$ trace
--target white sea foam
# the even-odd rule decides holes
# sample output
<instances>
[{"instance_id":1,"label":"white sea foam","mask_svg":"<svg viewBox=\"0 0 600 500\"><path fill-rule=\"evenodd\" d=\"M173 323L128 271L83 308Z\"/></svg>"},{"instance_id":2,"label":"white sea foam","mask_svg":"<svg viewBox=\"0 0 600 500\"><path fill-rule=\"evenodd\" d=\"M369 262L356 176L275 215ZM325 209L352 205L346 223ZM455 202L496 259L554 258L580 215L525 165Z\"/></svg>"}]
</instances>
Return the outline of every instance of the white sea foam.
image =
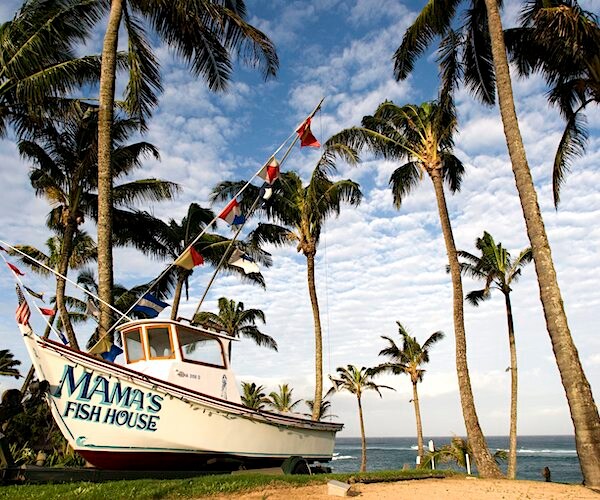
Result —
<instances>
[{"instance_id":1,"label":"white sea foam","mask_svg":"<svg viewBox=\"0 0 600 500\"><path fill-rule=\"evenodd\" d=\"M519 454L555 454L562 455L560 454L572 455L576 455L576 450L572 449L518 449L517 452Z\"/></svg>"},{"instance_id":2,"label":"white sea foam","mask_svg":"<svg viewBox=\"0 0 600 500\"><path fill-rule=\"evenodd\" d=\"M332 459L333 461L342 460L354 459L355 458L354 456L346 455L341 455L338 453L334 453Z\"/></svg>"}]
</instances>

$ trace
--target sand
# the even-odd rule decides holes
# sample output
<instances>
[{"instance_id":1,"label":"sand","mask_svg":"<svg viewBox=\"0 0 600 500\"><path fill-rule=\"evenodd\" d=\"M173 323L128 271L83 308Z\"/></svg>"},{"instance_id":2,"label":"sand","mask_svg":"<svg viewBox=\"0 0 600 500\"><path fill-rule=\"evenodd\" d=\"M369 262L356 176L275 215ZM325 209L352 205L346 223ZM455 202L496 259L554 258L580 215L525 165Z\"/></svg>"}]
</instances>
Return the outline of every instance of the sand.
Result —
<instances>
[{"instance_id":1,"label":"sand","mask_svg":"<svg viewBox=\"0 0 600 500\"><path fill-rule=\"evenodd\" d=\"M536 500L541 499L564 500L600 500L600 494L583 486L531 481L518 481L465 478L446 478L440 479L411 480L389 483L353 484L350 490L350 498L388 500L416 499L420 498L442 500L450 499L471 500L489 499L494 500ZM294 488L266 488L249 493L225 496L211 497L221 499L265 500L289 500L293 499L330 500L341 497L327 495L327 484Z\"/></svg>"}]
</instances>

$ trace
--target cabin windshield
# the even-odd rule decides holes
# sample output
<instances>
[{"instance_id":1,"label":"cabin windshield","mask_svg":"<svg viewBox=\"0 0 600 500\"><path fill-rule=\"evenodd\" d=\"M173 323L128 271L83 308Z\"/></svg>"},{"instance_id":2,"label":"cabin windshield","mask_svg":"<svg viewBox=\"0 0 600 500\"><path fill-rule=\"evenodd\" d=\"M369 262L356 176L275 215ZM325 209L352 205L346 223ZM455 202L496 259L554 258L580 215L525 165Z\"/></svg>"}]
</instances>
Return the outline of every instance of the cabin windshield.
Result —
<instances>
[{"instance_id":1,"label":"cabin windshield","mask_svg":"<svg viewBox=\"0 0 600 500\"><path fill-rule=\"evenodd\" d=\"M225 368L225 364L222 344L218 339L198 332L181 329L179 329L178 335L182 358L185 361L204 364L221 368Z\"/></svg>"},{"instance_id":2,"label":"cabin windshield","mask_svg":"<svg viewBox=\"0 0 600 500\"><path fill-rule=\"evenodd\" d=\"M127 362L131 363L132 362L141 360L145 358L142 342L140 329L135 329L124 334L125 340L125 347Z\"/></svg>"},{"instance_id":3,"label":"cabin windshield","mask_svg":"<svg viewBox=\"0 0 600 500\"><path fill-rule=\"evenodd\" d=\"M147 333L150 357L152 359L172 359L175 357L170 335L169 331L169 327L161 326L162 327L155 326L147 328Z\"/></svg>"}]
</instances>

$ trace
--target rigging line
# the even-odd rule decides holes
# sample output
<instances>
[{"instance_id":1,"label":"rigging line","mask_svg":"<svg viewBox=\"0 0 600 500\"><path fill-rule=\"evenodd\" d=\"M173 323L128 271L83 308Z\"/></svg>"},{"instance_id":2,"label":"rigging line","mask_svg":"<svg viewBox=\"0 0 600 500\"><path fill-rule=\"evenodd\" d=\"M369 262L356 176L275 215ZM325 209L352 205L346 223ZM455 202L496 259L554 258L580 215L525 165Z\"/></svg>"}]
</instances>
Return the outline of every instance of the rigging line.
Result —
<instances>
[{"instance_id":1,"label":"rigging line","mask_svg":"<svg viewBox=\"0 0 600 500\"><path fill-rule=\"evenodd\" d=\"M222 257L219 262L208 284L192 317L192 319L199 313L200 308L208 293L209 289L212 285L218 272L229 254L231 248L237 239L241 231L256 209L259 201L261 199L260 192L248 212L247 216L243 224L239 227ZM284 154L279 164L280 169L289 155L293 147L300 138L297 134ZM256 173L246 184L244 190L256 176ZM268 161L270 163L271 159L275 157L274 153ZM237 198L238 194L233 198ZM281 147L277 150L280 151Z\"/></svg>"},{"instance_id":2,"label":"rigging line","mask_svg":"<svg viewBox=\"0 0 600 500\"><path fill-rule=\"evenodd\" d=\"M122 313L121 311L102 300L97 295L81 286L60 273L51 268L34 258L28 255L17 248L8 243L4 241L0 240L0 244L6 245L7 246L27 259L32 261L36 264L73 285L84 292L86 294L93 297L103 304L107 306L119 315L121 317L118 319L126 318L130 321L132 319L127 316L127 313ZM6 263L6 259L2 256Z\"/></svg>"},{"instance_id":3,"label":"rigging line","mask_svg":"<svg viewBox=\"0 0 600 500\"><path fill-rule=\"evenodd\" d=\"M294 128L294 130L266 161L231 199L234 199L241 195L258 175L274 158L291 138L294 137L291 145L284 155L281 164L288 155L291 149L298 139L297 129L309 118L312 118L319 110L324 100L324 96L310 114ZM164 270L138 298L126 312L106 333L105 336L109 334L118 324L123 318L127 316L144 296L147 293L166 275L175 264L173 262ZM194 239L183 251L182 254L188 250L205 234L209 227L213 225L218 219L220 215L216 215L213 219Z\"/></svg>"},{"instance_id":4,"label":"rigging line","mask_svg":"<svg viewBox=\"0 0 600 500\"><path fill-rule=\"evenodd\" d=\"M41 311L39 307L35 301L32 302L38 313L44 320L47 324L47 328L54 332L58 338L62 341L61 337L57 329L54 328L53 324L54 318L51 322L47 320L45 316ZM12 271L13 277L18 284L22 287L26 287L25 286L22 281L15 271ZM9 244L0 240L0 244L1 243L11 248L18 251L18 249L15 249ZM4 261L4 262L8 264L8 262L4 255L1 252L0 255ZM59 314L58 310L54 314ZM25 299L28 305L27 300Z\"/></svg>"}]
</instances>

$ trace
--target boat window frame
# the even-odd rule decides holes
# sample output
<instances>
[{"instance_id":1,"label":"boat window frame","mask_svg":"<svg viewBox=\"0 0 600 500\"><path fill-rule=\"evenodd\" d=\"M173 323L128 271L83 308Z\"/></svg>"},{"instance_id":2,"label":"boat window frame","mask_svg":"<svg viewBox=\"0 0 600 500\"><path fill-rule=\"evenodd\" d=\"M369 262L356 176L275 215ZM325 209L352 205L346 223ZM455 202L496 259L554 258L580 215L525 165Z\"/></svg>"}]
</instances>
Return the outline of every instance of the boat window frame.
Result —
<instances>
[{"instance_id":1,"label":"boat window frame","mask_svg":"<svg viewBox=\"0 0 600 500\"><path fill-rule=\"evenodd\" d=\"M229 368L228 362L223 343L219 337L210 335L209 333L203 332L197 332L192 329L188 329L183 325L176 325L175 329L175 333L177 336L177 341L181 359L182 362L186 363L190 363L203 366L225 370ZM186 353L184 351L184 345L181 344L179 335L180 327L182 331L188 330L187 331L199 336L202 335L215 341L219 344L221 356L222 365L218 365L202 361L193 360L186 357Z\"/></svg>"},{"instance_id":2,"label":"boat window frame","mask_svg":"<svg viewBox=\"0 0 600 500\"><path fill-rule=\"evenodd\" d=\"M145 337L144 328L141 326L136 326L136 327L129 329L126 331L122 332L123 348L124 348L125 360L127 364L131 364L136 363L142 361L147 361L148 357L147 348L147 340ZM129 352L127 344L127 336L134 332L139 333L140 339L142 357L134 360L131 360L129 356Z\"/></svg>"},{"instance_id":3,"label":"boat window frame","mask_svg":"<svg viewBox=\"0 0 600 500\"><path fill-rule=\"evenodd\" d=\"M175 346L173 340L173 330L169 324L164 325L154 324L149 325L144 325L143 329L145 336L146 345L145 346L147 350L147 361L156 360L176 360L176 353ZM153 356L150 349L151 347L150 339L149 335L149 331L153 329L158 329L158 328L162 329L166 328L170 346L171 350L171 356Z\"/></svg>"}]
</instances>

